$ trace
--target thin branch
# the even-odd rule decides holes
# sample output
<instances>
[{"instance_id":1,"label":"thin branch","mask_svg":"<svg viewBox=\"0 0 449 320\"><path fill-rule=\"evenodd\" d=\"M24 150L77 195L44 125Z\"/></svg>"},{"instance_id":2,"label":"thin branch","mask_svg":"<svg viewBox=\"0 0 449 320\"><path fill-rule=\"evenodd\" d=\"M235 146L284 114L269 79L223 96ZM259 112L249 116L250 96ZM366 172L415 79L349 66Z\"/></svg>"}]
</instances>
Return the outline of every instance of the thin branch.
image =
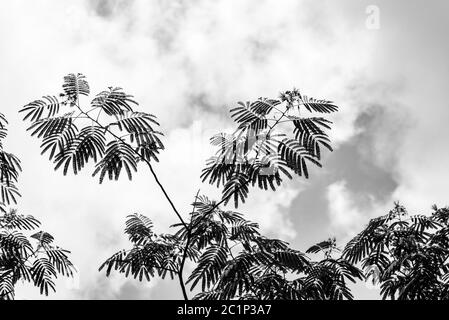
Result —
<instances>
[{"instance_id":1,"label":"thin branch","mask_svg":"<svg viewBox=\"0 0 449 320\"><path fill-rule=\"evenodd\" d=\"M165 197L168 201L178 218L185 227L187 227L187 224L182 217L176 208L173 202L163 186L159 180L157 175L154 170L149 160L148 160L144 158L133 148L132 147L133 152L142 160L147 164L156 182L162 191ZM82 110L80 106L77 103L76 105L80 112L84 114L95 123L100 127L117 139L120 139L120 137L114 133L107 127L103 126L98 120L94 119L88 114Z\"/></svg>"},{"instance_id":2,"label":"thin branch","mask_svg":"<svg viewBox=\"0 0 449 320\"><path fill-rule=\"evenodd\" d=\"M199 223L201 223L203 219L207 218L213 211L226 201L233 195L231 194L227 195L229 196L223 198L217 203L207 212L192 226L191 227L192 229L196 227ZM270 127L267 133L268 136L277 124L278 124L288 111L289 109L287 106L286 109L275 123L271 126ZM260 148L259 148L256 153L255 157L254 158L254 162L256 161L258 157L260 152ZM246 180L245 185L251 182L251 178ZM247 153L251 151L252 150L248 150Z\"/></svg>"},{"instance_id":3,"label":"thin branch","mask_svg":"<svg viewBox=\"0 0 449 320\"><path fill-rule=\"evenodd\" d=\"M183 278L183 272L187 256L188 249L191 241L191 232L190 223L188 228L186 228L187 232L187 236L186 243L183 254L180 266L178 275L183 294L185 300L188 300L188 298ZM196 195L195 197L195 201L193 205L192 216L195 212L196 208L196 201L197 201L200 190L198 190Z\"/></svg>"}]
</instances>

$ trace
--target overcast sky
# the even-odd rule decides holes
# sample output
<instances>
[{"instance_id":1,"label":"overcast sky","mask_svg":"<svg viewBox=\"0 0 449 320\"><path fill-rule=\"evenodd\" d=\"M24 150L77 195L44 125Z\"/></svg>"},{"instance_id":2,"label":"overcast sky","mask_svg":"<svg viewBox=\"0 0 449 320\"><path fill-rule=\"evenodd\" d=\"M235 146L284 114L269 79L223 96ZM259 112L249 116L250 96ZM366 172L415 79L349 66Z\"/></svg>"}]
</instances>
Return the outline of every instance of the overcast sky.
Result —
<instances>
[{"instance_id":1,"label":"overcast sky","mask_svg":"<svg viewBox=\"0 0 449 320\"><path fill-rule=\"evenodd\" d=\"M28 135L17 111L25 104L46 94L59 93L64 74L81 72L87 76L94 94L109 86L121 86L139 101L141 110L157 115L164 131L166 149L155 169L178 206L186 214L198 188L213 199L219 197L219 191L200 183L199 175L207 157L212 153L207 141L211 135L232 126L228 111L237 101L276 96L281 91L296 87L308 95L335 101L342 108L333 118L335 123L332 135L336 151L325 154L324 169L313 171L310 180L295 179L274 193L252 191L248 202L239 210L260 224L266 235L287 240L297 249L304 250L314 243L335 235L342 244L373 217L387 213L397 199L415 213L429 213L431 204L448 205L449 151L447 122L449 118L449 107L446 96L449 80L449 45L447 40L449 5L448 1L330 1L206 0L174 1L74 0L0 1L0 110L11 122L5 148L22 158L23 168L19 186L23 196L18 205L20 212L38 217L46 230L54 235L61 246L70 249L79 272L75 282L58 281L57 292L50 298L67 299L124 299L181 298L176 282L157 280L148 284L116 276L109 279L97 271L99 265L115 251L129 246L122 232L126 215L138 211L155 221L158 231L165 231L176 219L144 166L133 181L108 182L100 186L87 169L79 175L63 177L45 157L40 156L39 142ZM362 284L355 287L356 298L376 298L378 290ZM38 290L25 286L18 289L17 298L39 298ZM377 8L380 20L373 20Z\"/></svg>"}]
</instances>

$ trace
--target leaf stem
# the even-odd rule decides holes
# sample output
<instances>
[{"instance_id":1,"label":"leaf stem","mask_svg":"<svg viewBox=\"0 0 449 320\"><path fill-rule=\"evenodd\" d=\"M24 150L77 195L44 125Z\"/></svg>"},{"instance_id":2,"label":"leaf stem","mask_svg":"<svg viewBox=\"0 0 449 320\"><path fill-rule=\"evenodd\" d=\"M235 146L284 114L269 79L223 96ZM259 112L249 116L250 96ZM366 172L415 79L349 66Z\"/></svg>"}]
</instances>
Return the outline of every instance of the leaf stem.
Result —
<instances>
[{"instance_id":1,"label":"leaf stem","mask_svg":"<svg viewBox=\"0 0 449 320\"><path fill-rule=\"evenodd\" d=\"M161 183L149 160L148 160L144 158L133 148L132 147L133 152L142 160L147 164L155 180L159 187L162 191L165 197L169 203L175 214L176 214L178 218L185 227L187 227L187 224L182 217L177 209L174 204L164 187ZM103 126L99 121L93 118L87 113L81 109L81 108L77 103L76 105L77 107L81 113L85 115L92 121L102 128L107 132L117 139L120 139L120 137L114 133L107 127Z\"/></svg>"}]
</instances>

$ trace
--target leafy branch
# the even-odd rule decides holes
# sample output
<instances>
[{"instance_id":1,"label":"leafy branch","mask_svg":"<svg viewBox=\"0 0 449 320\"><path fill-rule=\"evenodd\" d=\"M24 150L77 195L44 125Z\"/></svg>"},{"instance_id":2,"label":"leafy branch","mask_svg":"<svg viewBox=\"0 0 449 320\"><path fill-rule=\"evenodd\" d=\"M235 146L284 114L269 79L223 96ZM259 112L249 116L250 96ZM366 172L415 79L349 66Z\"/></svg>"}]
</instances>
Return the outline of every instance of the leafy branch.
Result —
<instances>
[{"instance_id":1,"label":"leafy branch","mask_svg":"<svg viewBox=\"0 0 449 320\"><path fill-rule=\"evenodd\" d=\"M235 207L247 198L251 186L257 185L262 189L274 189L281 184L283 175L291 179L293 174L308 176L307 164L311 163L320 166L321 145L332 151L325 130L330 129L330 121L321 117L301 117L301 113L333 113L338 109L332 102L305 97L296 90L283 92L278 99L260 98L253 102L239 102L237 107L231 109L231 115L238 127L232 135L221 134L212 138L211 142L219 147L216 156L210 159L201 176L203 181L223 187L221 200L213 204L195 220L193 212L188 223L183 219L154 170L152 161L158 161L159 151L164 149L161 139L162 133L155 128L159 125L154 115L133 110L139 104L119 87L110 87L96 95L86 109L81 100L90 95L90 88L85 76L81 74L69 74L64 79L63 92L56 96L45 96L24 106L20 112L24 113L24 119L31 122L28 129L32 136L42 139L42 154L46 153L55 165L55 170L62 169L65 176L70 170L77 174L91 161L96 165L92 176L98 175L101 184L105 179L118 180L123 169L130 180L137 170L138 162L145 162L176 216L185 232L184 236L152 235L150 226L144 226L149 233L144 243L131 239L135 246L133 250L119 252L109 260L107 274L111 272L111 266L123 273L142 277L146 270L152 276L156 270L159 275L177 274L185 300L187 296L182 272L188 258L195 257L204 247L205 243L196 249L193 244L195 231L204 223L208 222L220 205L225 205L233 198ZM145 257L150 253L159 254L158 259ZM285 132L287 122L294 125ZM213 225L215 229L221 226ZM145 263L143 268L140 262Z\"/></svg>"},{"instance_id":2,"label":"leafy branch","mask_svg":"<svg viewBox=\"0 0 449 320\"><path fill-rule=\"evenodd\" d=\"M7 121L3 114L0 114L0 162L1 174L0 178L1 188L1 195L0 208L2 213L0 217L0 300L13 299L15 294L15 286L18 281L30 282L39 289L41 294L48 295L50 290L55 291L55 280L59 274L71 277L75 269L68 257L69 251L60 248L52 244L54 239L51 235L43 231L35 232L40 225L39 221L32 216L18 214L16 209L7 209L8 205L17 203L16 196L21 196L14 184L18 179L18 175L21 170L20 161L17 157L4 151L1 140L5 138L7 131L6 127ZM23 232L31 232L35 233L28 236Z\"/></svg>"},{"instance_id":3,"label":"leafy branch","mask_svg":"<svg viewBox=\"0 0 449 320\"><path fill-rule=\"evenodd\" d=\"M30 120L31 124L28 130L32 131L31 135L42 139L42 154L50 152L49 158L55 163L55 170L62 168L65 176L68 172L71 165L74 175L81 171L91 159L95 164L94 176L98 175L101 184L106 176L111 180L117 180L124 169L129 179L132 180L132 171L137 172L137 165L139 161L146 162L154 179L180 221L185 223L181 215L163 186L153 168L151 161L158 161L157 156L164 146L159 137L162 133L154 129L159 124L154 115L148 113L135 111L133 107L138 105L131 95L127 94L120 87L110 87L96 95L86 110L80 104L80 96L89 96L90 88L85 76L81 74L70 74L64 77L63 93L59 94L59 98L55 96L50 100L45 98L31 102L23 107L20 112L25 114L23 120ZM70 112L59 115L63 108ZM81 125L83 129L79 130L77 124ZM98 110L96 117L91 115Z\"/></svg>"}]
</instances>

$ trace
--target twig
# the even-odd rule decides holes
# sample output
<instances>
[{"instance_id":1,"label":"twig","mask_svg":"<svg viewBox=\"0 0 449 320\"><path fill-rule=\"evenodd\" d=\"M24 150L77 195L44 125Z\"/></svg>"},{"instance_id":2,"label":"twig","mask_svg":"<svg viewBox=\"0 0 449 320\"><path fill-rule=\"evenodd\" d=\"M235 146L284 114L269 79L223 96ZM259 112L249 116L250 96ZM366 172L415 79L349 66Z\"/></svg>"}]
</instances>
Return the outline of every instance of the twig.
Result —
<instances>
[{"instance_id":1,"label":"twig","mask_svg":"<svg viewBox=\"0 0 449 320\"><path fill-rule=\"evenodd\" d=\"M161 183L150 162L150 161L144 158L133 148L131 148L136 155L147 164L155 180L159 187L162 191L165 197L168 201L178 218L185 227L187 227L186 223L176 208L173 202L170 197ZM110 134L115 138L121 140L119 136L112 132L109 128L104 126L97 120L92 118L89 114L82 110L80 106L77 103L76 105L80 112L87 116L87 117L95 123L100 127Z\"/></svg>"}]
</instances>

